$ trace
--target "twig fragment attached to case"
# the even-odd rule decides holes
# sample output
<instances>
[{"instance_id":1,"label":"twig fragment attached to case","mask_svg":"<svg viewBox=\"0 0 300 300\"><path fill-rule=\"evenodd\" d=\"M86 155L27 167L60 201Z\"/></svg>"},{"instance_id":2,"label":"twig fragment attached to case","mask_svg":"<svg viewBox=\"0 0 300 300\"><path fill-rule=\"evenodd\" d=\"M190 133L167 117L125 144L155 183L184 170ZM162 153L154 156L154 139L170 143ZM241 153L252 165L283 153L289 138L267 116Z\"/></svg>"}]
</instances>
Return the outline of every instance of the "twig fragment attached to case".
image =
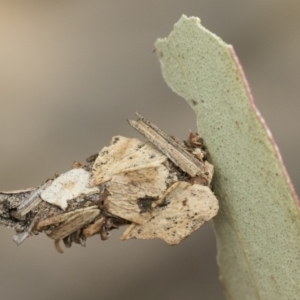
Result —
<instances>
[{"instance_id":1,"label":"twig fragment attached to case","mask_svg":"<svg viewBox=\"0 0 300 300\"><path fill-rule=\"evenodd\" d=\"M11 192L0 192L0 224L14 228L17 233L13 238L19 245L28 236L44 232L51 238L55 240L57 251L62 252L58 241L62 240L68 248L74 243L85 245L86 238L99 233L102 240L108 239L111 230L123 225L129 225L121 237L122 241L133 238L144 239L160 238L172 245L177 244L217 214L218 208L218 201L211 190L210 186L213 174L213 166L208 162L203 142L197 134L191 133L187 141L181 142L165 133L153 124L138 114L138 121L129 120L130 124L147 138L148 142L117 136L112 138L111 145L102 149L98 155L94 155L87 159L87 164L74 163L73 169L53 179L49 180L37 188Z\"/></svg>"}]
</instances>

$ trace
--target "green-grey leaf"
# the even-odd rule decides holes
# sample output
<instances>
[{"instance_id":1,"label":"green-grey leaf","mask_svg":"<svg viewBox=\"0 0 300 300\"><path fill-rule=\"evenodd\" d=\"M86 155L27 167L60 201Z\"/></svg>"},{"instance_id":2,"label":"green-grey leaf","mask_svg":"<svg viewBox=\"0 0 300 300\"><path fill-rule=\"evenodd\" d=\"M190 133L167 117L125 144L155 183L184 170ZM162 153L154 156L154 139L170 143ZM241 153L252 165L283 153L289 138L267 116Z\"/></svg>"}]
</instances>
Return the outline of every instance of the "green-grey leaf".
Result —
<instances>
[{"instance_id":1,"label":"green-grey leaf","mask_svg":"<svg viewBox=\"0 0 300 300\"><path fill-rule=\"evenodd\" d=\"M161 65L164 79L173 90L187 100L196 113L199 132L208 148L211 160L215 167L214 188L220 203L220 210L214 222L217 237L218 257L221 279L227 299L241 300L260 299L267 300L300 299L300 226L299 203L283 166L280 155L270 133L255 106L246 80L234 52L233 48L225 43L218 37L202 27L198 18L183 16L175 26L174 30L168 38L157 40L155 46Z\"/></svg>"}]
</instances>

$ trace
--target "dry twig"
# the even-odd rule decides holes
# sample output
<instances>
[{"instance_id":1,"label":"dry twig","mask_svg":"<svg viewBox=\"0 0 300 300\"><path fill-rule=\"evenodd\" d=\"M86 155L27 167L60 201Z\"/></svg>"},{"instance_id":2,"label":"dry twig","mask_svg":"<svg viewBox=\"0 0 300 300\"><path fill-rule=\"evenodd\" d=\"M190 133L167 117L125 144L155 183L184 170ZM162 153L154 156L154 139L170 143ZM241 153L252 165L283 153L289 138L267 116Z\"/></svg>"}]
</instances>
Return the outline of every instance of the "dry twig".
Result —
<instances>
[{"instance_id":1,"label":"dry twig","mask_svg":"<svg viewBox=\"0 0 300 300\"><path fill-rule=\"evenodd\" d=\"M218 210L218 202L210 189L210 185L213 174L213 166L208 163L205 148L202 141L197 134L190 133L188 141L181 142L169 136L138 114L138 120L128 122L151 142L146 143L136 139L130 139L119 136L113 137L111 145L102 149L99 154L89 157L85 166L77 162L73 164L73 169L55 178L49 179L39 187L16 191L6 192L0 192L0 225L14 228L16 234L13 238L16 243L20 244L29 236L44 232L55 241L56 250L62 252L58 242L62 239L67 248L74 243L85 245L85 239L98 233L103 241L108 238L111 230L123 225L131 224L120 238L124 240L132 238L146 239L155 238L161 238L170 244L177 244L208 220L215 216Z\"/></svg>"}]
</instances>

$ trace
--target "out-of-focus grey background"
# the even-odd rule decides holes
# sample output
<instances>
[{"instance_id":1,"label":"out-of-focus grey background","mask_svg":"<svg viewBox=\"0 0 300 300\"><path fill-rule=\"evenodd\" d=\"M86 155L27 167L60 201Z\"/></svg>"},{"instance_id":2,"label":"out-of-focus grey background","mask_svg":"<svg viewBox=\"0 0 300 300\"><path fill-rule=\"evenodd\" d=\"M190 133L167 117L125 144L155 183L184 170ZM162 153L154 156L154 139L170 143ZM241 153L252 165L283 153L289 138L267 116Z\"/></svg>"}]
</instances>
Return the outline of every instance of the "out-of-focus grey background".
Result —
<instances>
[{"instance_id":1,"label":"out-of-focus grey background","mask_svg":"<svg viewBox=\"0 0 300 300\"><path fill-rule=\"evenodd\" d=\"M189 106L169 89L162 78L158 61L152 52L156 38L167 36L182 14L199 16L206 27L234 46L246 73L257 104L275 137L290 175L299 193L300 189L298 177L300 165L299 159L300 59L300 2L291 0L243 1L226 0L144 1L95 1L13 1L1 1L0 12L0 132L1 144L0 167L0 190L5 190L36 186L55 173L69 170L74 159L81 161L110 143L111 136L118 134L133 137L139 136L126 122L126 118L134 118L134 112L138 111L167 132L182 138L186 137L189 129L196 130L194 115ZM171 247L159 240L119 242L120 231L115 231L109 241L101 242L98 236L87 241L87 248L82 248L76 245L62 255L55 252L52 240L42 235L27 240L18 248L11 239L12 230L0 228L1 239L0 254L0 296L2 300L71 299L157 299L204 299L217 300L224 299L218 279L218 272L215 260L216 248L211 223L207 225L177 246Z\"/></svg>"}]
</instances>

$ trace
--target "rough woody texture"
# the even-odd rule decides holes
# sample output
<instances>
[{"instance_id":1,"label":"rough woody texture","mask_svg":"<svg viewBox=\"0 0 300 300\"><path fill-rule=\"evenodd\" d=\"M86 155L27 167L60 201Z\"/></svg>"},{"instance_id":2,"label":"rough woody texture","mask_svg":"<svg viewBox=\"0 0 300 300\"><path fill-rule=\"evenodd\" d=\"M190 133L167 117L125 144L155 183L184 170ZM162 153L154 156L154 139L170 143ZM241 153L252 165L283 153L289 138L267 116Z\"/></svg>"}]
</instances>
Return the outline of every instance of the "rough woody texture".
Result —
<instances>
[{"instance_id":1,"label":"rough woody texture","mask_svg":"<svg viewBox=\"0 0 300 300\"><path fill-rule=\"evenodd\" d=\"M68 248L74 243L85 245L85 239L99 233L102 240L106 240L111 230L123 225L131 224L122 239L144 239L161 238L171 245L177 244L196 230L205 222L214 217L218 211L218 201L210 188L213 172L213 166L208 162L204 146L198 135L191 133L188 141L182 142L170 137L150 122L139 116L139 120L129 122L151 127L141 129L134 127L149 139L147 143L134 139L118 136L112 138L111 145L102 149L99 154L91 156L85 165L75 162L72 170L47 181L38 188L11 192L0 192L0 224L14 228L17 234L13 238L16 243L20 244L29 236L44 231L51 239L55 240L56 249L62 253L59 243L61 239ZM186 170L191 171L192 177Z\"/></svg>"},{"instance_id":2,"label":"rough woody texture","mask_svg":"<svg viewBox=\"0 0 300 300\"><path fill-rule=\"evenodd\" d=\"M245 77L232 47L226 44L218 37L202 27L198 18L183 16L177 24L168 38L158 40L155 45L164 78L173 91L186 99L196 113L199 132L203 138L215 167L214 188L220 203L220 211L214 221L217 240L220 276L227 299L242 300L261 299L265 300L300 299L300 227L299 202L284 168L279 152L272 137L254 103Z\"/></svg>"},{"instance_id":3,"label":"rough woody texture","mask_svg":"<svg viewBox=\"0 0 300 300\"><path fill-rule=\"evenodd\" d=\"M184 172L173 168L173 164L151 142L145 143L138 140L118 136L113 138L110 146L102 149L94 164L92 174L92 183L104 184L108 194L105 205L108 212L114 215L131 222L131 225L122 236L123 240L134 238L143 239L161 238L171 245L177 244L196 230L205 222L215 216L218 210L218 201L208 186L194 183L192 178L187 175L186 180L192 183L181 181L180 177L184 178ZM204 170L205 163L197 160ZM180 148L180 143L173 140Z\"/></svg>"}]
</instances>

